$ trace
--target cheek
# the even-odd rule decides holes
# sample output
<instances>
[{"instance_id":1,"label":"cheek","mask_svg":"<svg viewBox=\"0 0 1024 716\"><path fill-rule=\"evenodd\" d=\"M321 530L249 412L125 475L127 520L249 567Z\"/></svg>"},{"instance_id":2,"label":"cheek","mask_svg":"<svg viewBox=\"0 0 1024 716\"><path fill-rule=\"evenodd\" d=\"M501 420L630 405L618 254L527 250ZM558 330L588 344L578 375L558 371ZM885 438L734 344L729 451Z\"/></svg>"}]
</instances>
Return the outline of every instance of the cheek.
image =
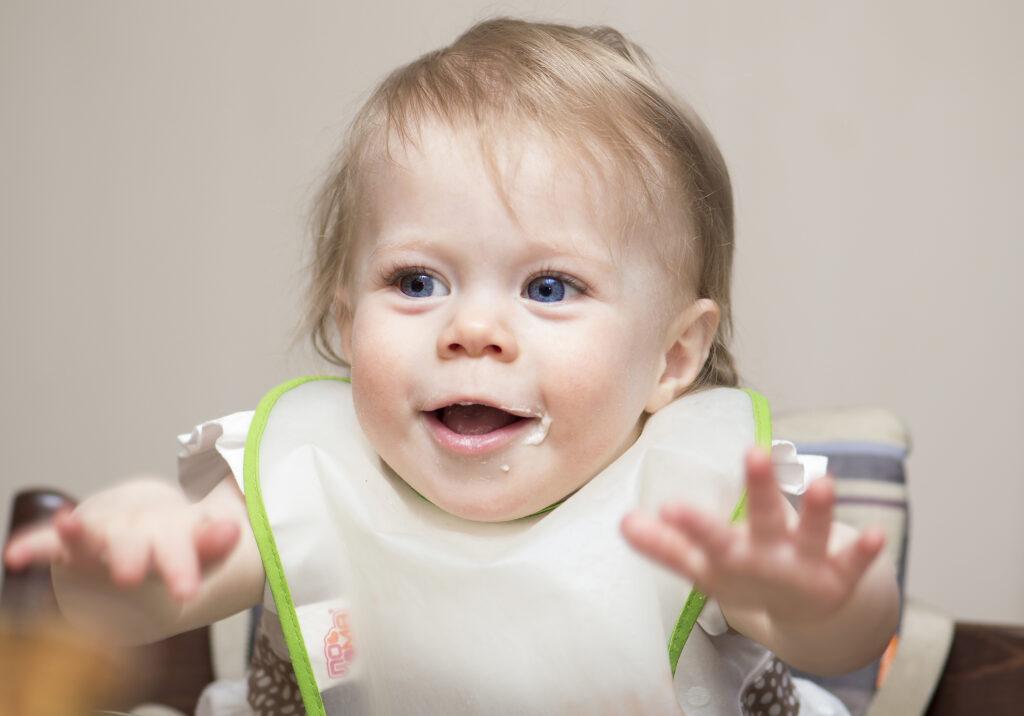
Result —
<instances>
[{"instance_id":1,"label":"cheek","mask_svg":"<svg viewBox=\"0 0 1024 716\"><path fill-rule=\"evenodd\" d=\"M412 377L408 366L415 366L416 362L410 360L409 355L415 348L408 332L397 330L390 324L377 318L373 310L360 308L353 317L351 368L353 398L358 416L366 431L371 437L387 430L388 425L394 425L393 415L408 405L405 400Z\"/></svg>"},{"instance_id":2,"label":"cheek","mask_svg":"<svg viewBox=\"0 0 1024 716\"><path fill-rule=\"evenodd\" d=\"M424 351L434 347L429 335L429 321L418 315L401 315L370 298L357 307L353 320L351 334L353 370L358 368L367 375L394 371L400 374L412 358L423 355Z\"/></svg>"},{"instance_id":3,"label":"cheek","mask_svg":"<svg viewBox=\"0 0 1024 716\"><path fill-rule=\"evenodd\" d=\"M577 340L566 342L563 335L562 350L547 355L542 373L542 384L554 419L559 419L569 438L584 440L589 436L599 436L603 440L612 440L619 433L628 433L634 426L646 402L655 365L654 361L655 352L652 337L623 322L610 328L605 324L602 329L580 333Z\"/></svg>"}]
</instances>

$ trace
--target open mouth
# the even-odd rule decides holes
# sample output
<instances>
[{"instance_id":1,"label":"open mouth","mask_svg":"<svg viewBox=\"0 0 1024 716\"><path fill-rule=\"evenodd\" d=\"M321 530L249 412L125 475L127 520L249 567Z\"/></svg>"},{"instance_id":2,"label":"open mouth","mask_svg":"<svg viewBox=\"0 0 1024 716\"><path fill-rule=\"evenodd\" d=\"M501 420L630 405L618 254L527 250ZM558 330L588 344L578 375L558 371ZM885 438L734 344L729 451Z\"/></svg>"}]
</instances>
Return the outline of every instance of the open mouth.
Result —
<instances>
[{"instance_id":1,"label":"open mouth","mask_svg":"<svg viewBox=\"0 0 1024 716\"><path fill-rule=\"evenodd\" d=\"M428 427L436 442L446 450L465 455L478 455L496 450L507 445L528 426L538 423L538 418L526 415L519 415L491 405L459 402L423 412Z\"/></svg>"},{"instance_id":2,"label":"open mouth","mask_svg":"<svg viewBox=\"0 0 1024 716\"><path fill-rule=\"evenodd\" d=\"M526 419L522 417L492 406L476 403L471 404L452 404L432 411L439 421L450 430L461 435L484 435Z\"/></svg>"}]
</instances>

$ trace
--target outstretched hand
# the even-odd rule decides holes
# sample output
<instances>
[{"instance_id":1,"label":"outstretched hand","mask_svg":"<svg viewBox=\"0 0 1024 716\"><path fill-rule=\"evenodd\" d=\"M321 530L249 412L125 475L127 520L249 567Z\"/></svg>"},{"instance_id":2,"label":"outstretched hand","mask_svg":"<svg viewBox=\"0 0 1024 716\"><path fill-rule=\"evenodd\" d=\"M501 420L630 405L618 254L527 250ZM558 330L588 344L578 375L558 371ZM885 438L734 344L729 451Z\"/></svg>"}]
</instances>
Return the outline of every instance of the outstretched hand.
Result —
<instances>
[{"instance_id":1,"label":"outstretched hand","mask_svg":"<svg viewBox=\"0 0 1024 716\"><path fill-rule=\"evenodd\" d=\"M103 574L115 585L127 589L140 585L148 575L155 574L165 583L170 595L181 602L195 595L199 587L202 567L226 557L239 540L239 526L229 520L213 518L201 512L173 487L154 480L140 480L127 483L93 496L74 509L60 511L49 521L29 528L15 535L4 551L4 562L9 569L18 570L34 563L51 563L73 571Z\"/></svg>"},{"instance_id":2,"label":"outstretched hand","mask_svg":"<svg viewBox=\"0 0 1024 716\"><path fill-rule=\"evenodd\" d=\"M664 504L656 518L635 510L624 517L621 524L622 533L635 549L690 580L700 591L717 599L723 608L761 608L773 619L792 622L816 619L834 613L845 603L886 542L880 529L868 529L844 546L829 545L835 499L833 481L829 476L813 482L803 496L799 519L778 488L769 455L756 447L746 455L747 519L731 526L719 518L679 502Z\"/></svg>"}]
</instances>

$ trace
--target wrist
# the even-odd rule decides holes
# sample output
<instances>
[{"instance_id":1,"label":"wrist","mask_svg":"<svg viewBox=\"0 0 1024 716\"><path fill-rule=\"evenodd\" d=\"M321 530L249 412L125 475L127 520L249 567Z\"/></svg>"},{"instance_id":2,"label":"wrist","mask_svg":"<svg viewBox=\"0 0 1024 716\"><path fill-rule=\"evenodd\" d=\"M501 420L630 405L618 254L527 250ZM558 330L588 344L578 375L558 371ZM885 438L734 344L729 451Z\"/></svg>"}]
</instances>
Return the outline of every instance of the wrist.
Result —
<instances>
[{"instance_id":1,"label":"wrist","mask_svg":"<svg viewBox=\"0 0 1024 716\"><path fill-rule=\"evenodd\" d=\"M167 633L167 625L174 624L183 608L171 599L165 586L160 580L150 577L137 587L126 589L115 584L105 568L79 565L69 566L54 564L51 569L55 597L61 613L74 629L86 636L101 639L105 642L120 645L139 645L163 638Z\"/></svg>"}]
</instances>

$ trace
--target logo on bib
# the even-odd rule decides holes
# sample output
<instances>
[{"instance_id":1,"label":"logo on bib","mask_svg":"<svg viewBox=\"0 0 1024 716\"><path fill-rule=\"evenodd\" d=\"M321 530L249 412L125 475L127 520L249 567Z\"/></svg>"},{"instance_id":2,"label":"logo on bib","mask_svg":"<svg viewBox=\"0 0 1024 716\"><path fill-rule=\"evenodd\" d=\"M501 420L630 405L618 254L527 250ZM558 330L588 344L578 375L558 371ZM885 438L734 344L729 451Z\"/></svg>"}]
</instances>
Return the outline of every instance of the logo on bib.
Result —
<instances>
[{"instance_id":1,"label":"logo on bib","mask_svg":"<svg viewBox=\"0 0 1024 716\"><path fill-rule=\"evenodd\" d=\"M351 637L347 611L342 609L331 609L332 625L324 638L324 653L327 665L328 675L332 678L339 678L348 673L354 659L355 652Z\"/></svg>"}]
</instances>

